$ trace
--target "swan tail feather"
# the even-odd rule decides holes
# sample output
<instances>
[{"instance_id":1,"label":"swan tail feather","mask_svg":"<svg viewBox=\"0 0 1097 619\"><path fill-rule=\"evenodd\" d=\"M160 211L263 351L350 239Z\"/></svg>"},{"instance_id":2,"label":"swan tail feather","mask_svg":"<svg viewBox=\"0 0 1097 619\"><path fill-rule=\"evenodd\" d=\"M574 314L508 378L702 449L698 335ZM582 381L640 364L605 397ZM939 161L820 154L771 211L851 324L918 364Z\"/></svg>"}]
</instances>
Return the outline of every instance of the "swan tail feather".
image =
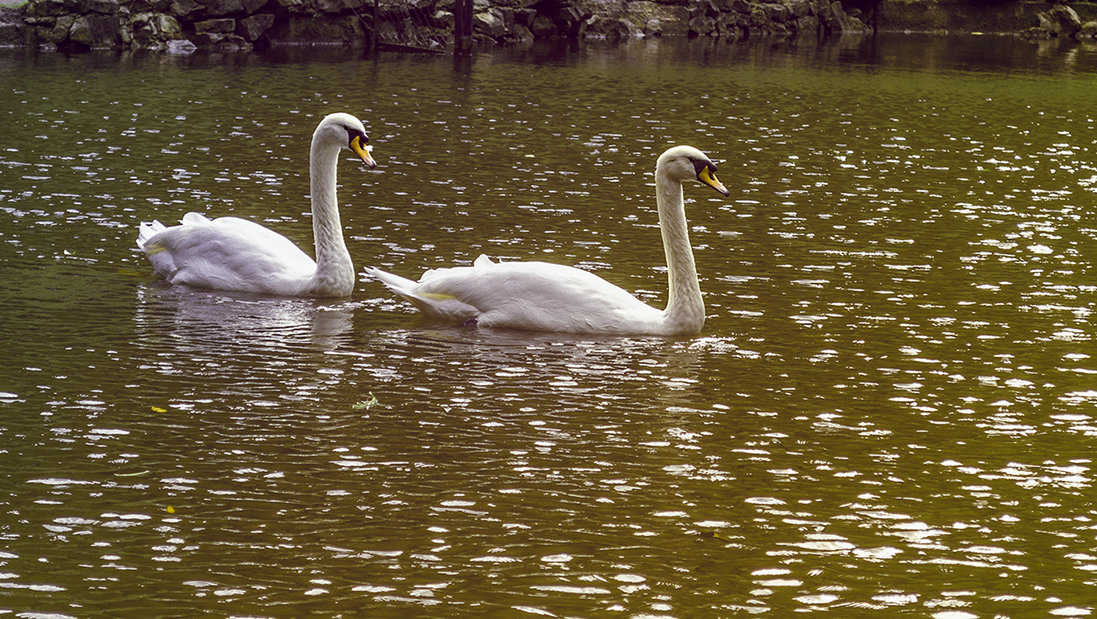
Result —
<instances>
[{"instance_id":1,"label":"swan tail feather","mask_svg":"<svg viewBox=\"0 0 1097 619\"><path fill-rule=\"evenodd\" d=\"M145 249L146 244L150 238L162 231L166 228L159 220L153 220L150 222L141 222L138 233L137 242L137 246L142 249Z\"/></svg>"},{"instance_id":2,"label":"swan tail feather","mask_svg":"<svg viewBox=\"0 0 1097 619\"><path fill-rule=\"evenodd\" d=\"M430 316L449 319L455 318L464 321L479 316L479 311L474 307L449 294L433 292L418 291L419 283L414 281L376 268L369 267L364 269L363 274L379 281L396 294L408 301L423 313Z\"/></svg>"},{"instance_id":3,"label":"swan tail feather","mask_svg":"<svg viewBox=\"0 0 1097 619\"><path fill-rule=\"evenodd\" d=\"M398 294L410 293L414 289L416 282L406 278L372 267L368 267L363 270L364 274L379 281Z\"/></svg>"}]
</instances>

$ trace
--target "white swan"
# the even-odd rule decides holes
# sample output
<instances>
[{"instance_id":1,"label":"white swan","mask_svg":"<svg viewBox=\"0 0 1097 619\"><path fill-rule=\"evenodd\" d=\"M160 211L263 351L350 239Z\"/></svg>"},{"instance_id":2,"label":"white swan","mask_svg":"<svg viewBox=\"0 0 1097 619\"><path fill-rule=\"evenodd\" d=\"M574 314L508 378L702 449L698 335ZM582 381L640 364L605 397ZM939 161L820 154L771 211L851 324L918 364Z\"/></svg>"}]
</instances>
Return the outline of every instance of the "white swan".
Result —
<instances>
[{"instance_id":1,"label":"white swan","mask_svg":"<svg viewBox=\"0 0 1097 619\"><path fill-rule=\"evenodd\" d=\"M185 214L180 225L166 227L158 221L141 222L137 243L151 261L155 274L174 284L182 284L200 288L300 297L333 297L350 295L355 285L355 273L350 254L344 242L337 201L337 162L342 148L350 148L371 170L376 164L367 150L368 137L361 121L349 114L333 113L321 120L313 134L309 162L313 227L316 256L315 261L286 237L254 222L235 217L222 217L211 220L195 212Z\"/></svg>"},{"instance_id":2,"label":"white swan","mask_svg":"<svg viewBox=\"0 0 1097 619\"><path fill-rule=\"evenodd\" d=\"M578 333L675 335L693 335L701 330L705 317L703 302L685 217L682 183L689 180L698 180L726 196L729 192L715 177L716 165L702 152L690 146L677 146L667 150L657 160L655 172L657 206L669 277L669 296L666 310L658 310L639 300L621 288L589 272L572 267L542 262L495 263L482 254L472 266L429 270L416 282L373 268L366 269L364 273L377 279L431 317L487 327Z\"/></svg>"}]
</instances>

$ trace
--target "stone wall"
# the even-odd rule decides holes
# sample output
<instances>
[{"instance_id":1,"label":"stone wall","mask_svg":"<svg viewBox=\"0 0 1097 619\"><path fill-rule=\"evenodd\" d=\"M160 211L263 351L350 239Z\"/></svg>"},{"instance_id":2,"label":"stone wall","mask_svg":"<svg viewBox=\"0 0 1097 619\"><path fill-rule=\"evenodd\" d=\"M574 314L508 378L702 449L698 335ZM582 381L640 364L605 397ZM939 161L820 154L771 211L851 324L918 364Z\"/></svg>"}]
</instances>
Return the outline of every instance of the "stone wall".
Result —
<instances>
[{"instance_id":1,"label":"stone wall","mask_svg":"<svg viewBox=\"0 0 1097 619\"><path fill-rule=\"evenodd\" d=\"M402 34L433 42L439 48L452 43L454 0L378 0L376 25L374 21L374 0L31 0L17 13L0 13L0 45L18 44L68 50L141 48L185 53L198 49L246 49L284 43L334 43L364 46L372 44L374 36ZM855 14L847 13L839 0L474 0L474 34L478 44L505 44L545 38L619 38L668 35L729 37L739 39L761 36L825 37L835 33L868 30Z\"/></svg>"},{"instance_id":2,"label":"stone wall","mask_svg":"<svg viewBox=\"0 0 1097 619\"><path fill-rule=\"evenodd\" d=\"M596 5L599 10L588 17L583 24L582 36L615 39L632 37L670 35L695 36L716 36L740 39L763 36L787 37L792 36L825 37L835 33L868 31L868 27L856 16L857 12L847 12L839 0L787 0L773 1L739 0L699 0L681 4L670 4L645 0L611 2L607 0Z\"/></svg>"},{"instance_id":3,"label":"stone wall","mask_svg":"<svg viewBox=\"0 0 1097 619\"><path fill-rule=\"evenodd\" d=\"M886 0L874 5L875 10L866 7L877 0L848 0L866 3L865 13L872 15L874 10L877 25L881 30L962 33L1014 33L1040 38L1091 38L1097 27L1097 4L1084 0L1073 0L1067 3L1050 0L1017 0L1005 2L974 2L970 0Z\"/></svg>"},{"instance_id":4,"label":"stone wall","mask_svg":"<svg viewBox=\"0 0 1097 619\"><path fill-rule=\"evenodd\" d=\"M289 34L299 42L365 42L367 25L354 11L363 4L362 0L285 0L32 0L25 6L26 44L75 50L98 48L141 48L185 52L200 48L235 49L268 44L277 37Z\"/></svg>"}]
</instances>

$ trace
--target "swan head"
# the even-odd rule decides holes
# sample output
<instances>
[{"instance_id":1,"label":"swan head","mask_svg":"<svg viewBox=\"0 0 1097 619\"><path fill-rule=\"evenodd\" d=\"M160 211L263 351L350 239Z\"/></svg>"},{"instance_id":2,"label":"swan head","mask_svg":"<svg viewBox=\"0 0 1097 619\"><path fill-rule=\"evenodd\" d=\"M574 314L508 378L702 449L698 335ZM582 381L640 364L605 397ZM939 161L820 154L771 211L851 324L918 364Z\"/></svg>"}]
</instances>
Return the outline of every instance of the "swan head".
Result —
<instances>
[{"instance_id":1,"label":"swan head","mask_svg":"<svg viewBox=\"0 0 1097 619\"><path fill-rule=\"evenodd\" d=\"M344 113L332 113L323 118L316 128L313 137L313 142L319 144L323 143L336 145L341 148L347 148L353 152L371 169L375 168L376 164L370 153L372 147L368 146L369 138L362 122L352 115Z\"/></svg>"},{"instance_id":2,"label":"swan head","mask_svg":"<svg viewBox=\"0 0 1097 619\"><path fill-rule=\"evenodd\" d=\"M717 179L715 174L717 167L702 151L691 146L683 145L669 148L657 160L656 168L657 174L662 173L679 182L695 180L711 187L724 196L728 196L729 192L723 184Z\"/></svg>"}]
</instances>

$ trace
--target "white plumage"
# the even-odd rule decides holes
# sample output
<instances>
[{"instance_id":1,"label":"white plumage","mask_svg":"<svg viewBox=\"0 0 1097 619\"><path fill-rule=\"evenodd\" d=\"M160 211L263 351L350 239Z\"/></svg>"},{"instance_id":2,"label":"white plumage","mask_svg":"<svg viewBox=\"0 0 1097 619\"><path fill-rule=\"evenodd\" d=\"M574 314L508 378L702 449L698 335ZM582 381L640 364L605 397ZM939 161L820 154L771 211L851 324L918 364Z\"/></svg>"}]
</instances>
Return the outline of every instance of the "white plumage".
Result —
<instances>
[{"instance_id":1,"label":"white plumage","mask_svg":"<svg viewBox=\"0 0 1097 619\"><path fill-rule=\"evenodd\" d=\"M362 122L350 114L334 113L322 119L313 134L310 152L310 177L314 238L316 253L315 261L286 237L255 222L235 217L211 219L195 212L184 214L180 225L167 227L156 220L140 224L137 243L151 261L155 274L172 283L208 289L303 297L332 297L349 295L354 289L354 267L343 238L336 194L338 157L343 148L351 150L370 168L377 166L367 150L368 139Z\"/></svg>"},{"instance_id":2,"label":"white plumage","mask_svg":"<svg viewBox=\"0 0 1097 619\"><path fill-rule=\"evenodd\" d=\"M377 279L431 317L454 322L489 327L577 333L691 335L700 331L706 318L685 217L682 183L696 179L727 196L729 191L715 178L716 167L704 153L690 146L677 146L667 150L658 158L655 172L657 205L669 276L669 297L666 309L659 310L644 303L623 289L592 273L568 266L542 262L493 262L486 256L477 257L472 266L435 269L425 272L417 282L374 268L366 268L365 274Z\"/></svg>"}]
</instances>

